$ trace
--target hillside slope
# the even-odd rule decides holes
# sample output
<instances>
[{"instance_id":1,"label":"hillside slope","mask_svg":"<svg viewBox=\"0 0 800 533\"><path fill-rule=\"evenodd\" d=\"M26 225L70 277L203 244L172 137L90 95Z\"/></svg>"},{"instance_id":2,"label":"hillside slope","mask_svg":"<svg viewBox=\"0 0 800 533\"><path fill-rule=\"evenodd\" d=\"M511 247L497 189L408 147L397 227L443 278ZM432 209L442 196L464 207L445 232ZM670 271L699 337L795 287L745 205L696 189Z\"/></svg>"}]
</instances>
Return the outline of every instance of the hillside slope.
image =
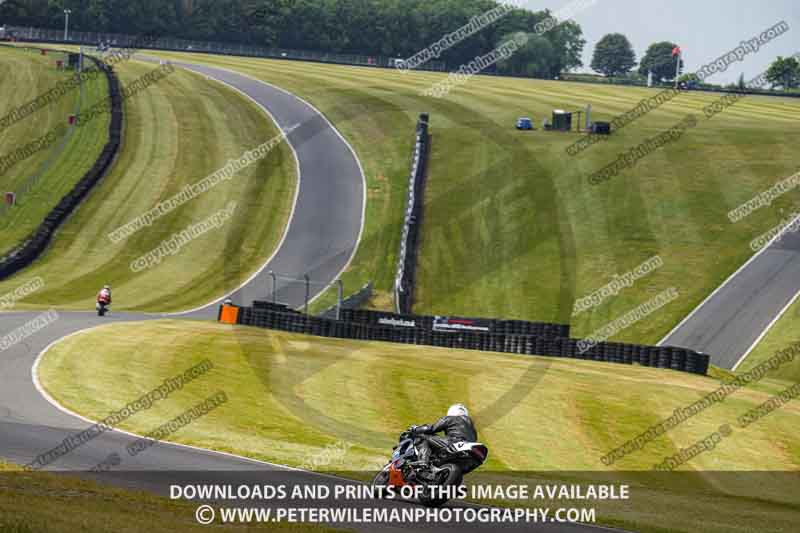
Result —
<instances>
[{"instance_id":1,"label":"hillside slope","mask_svg":"<svg viewBox=\"0 0 800 533\"><path fill-rule=\"evenodd\" d=\"M700 515L709 532L750 531L758 525L771 531L790 531L800 511L797 491L775 477L742 473L748 470L800 471L800 443L794 429L800 422L800 406L791 403L744 428L737 424L738 418L784 389L781 383L765 380L734 393L607 467L601 458L616 447L713 392L720 384L714 380L670 371L599 363L364 342L353 342L206 323L161 321L104 326L63 340L44 356L38 375L47 391L65 406L97 421L167 379L208 358L214 368L167 399L123 422L121 428L144 435L216 392L224 391L229 401L170 436L170 440L295 466L341 472L365 478L382 465L399 432L410 425L435 421L455 401L469 405L482 440L490 447L490 459L479 472L486 479L514 480L497 476L598 482L606 476L632 485L633 501L598 505L604 523L634 526L636 531L693 531ZM659 478L646 471L729 424L733 431L717 445ZM85 357L102 342L103 358Z\"/></svg>"},{"instance_id":2,"label":"hillside slope","mask_svg":"<svg viewBox=\"0 0 800 533\"><path fill-rule=\"evenodd\" d=\"M292 207L296 181L296 164L290 148L280 141L264 158L200 193L126 237L111 239L114 231L228 165L228 161L277 137L279 132L267 114L254 103L228 87L192 73L178 69L125 101L126 121L121 152L111 172L64 225L42 258L18 275L0 283L1 295L39 276L46 286L17 305L31 307L92 308L95 294L104 283L112 283L117 307L161 311L187 309L210 301L235 288L267 259L279 242ZM197 225L204 230L143 268L131 267L135 261L160 247L164 241L178 242L173 236ZM117 66L122 85L129 86L160 67L156 64L131 61Z\"/></svg>"},{"instance_id":3,"label":"hillside slope","mask_svg":"<svg viewBox=\"0 0 800 533\"><path fill-rule=\"evenodd\" d=\"M0 256L24 239L39 225L47 214L93 165L108 139L108 115L101 115L84 127L68 129L68 117L108 96L108 85L105 77L102 73L85 83L83 93L78 90L69 91L55 101L0 130L0 158L4 158L51 133L44 148L10 166L0 166L0 192L17 191L17 206L0 212ZM74 70L57 71L56 60L66 60L66 54L54 53L43 56L31 50L0 45L0 120L19 107L28 104L74 75Z\"/></svg>"},{"instance_id":4,"label":"hillside slope","mask_svg":"<svg viewBox=\"0 0 800 533\"><path fill-rule=\"evenodd\" d=\"M389 306L406 191L415 121L419 112L430 112L433 137L420 263L417 312L511 317L573 323L575 335L588 335L672 286L680 296L654 314L618 333L615 339L655 343L751 255L750 241L777 224L800 198L796 189L736 224L731 223L726 213L800 169L800 157L793 147L800 139L800 131L793 127L800 115L800 100L750 97L708 120L702 111L720 96L706 93L684 93L574 158L564 152L579 134L515 131L517 116L532 116L537 126L557 108L576 110L593 103L593 120L608 120L636 107L642 99L657 95L657 90L549 81L476 76L441 100L420 94L445 75L295 62L161 52L157 55L230 68L290 90L317 106L354 145L367 175L369 190L366 227L357 256L344 278L348 293L372 279L377 285L376 305ZM587 178L626 151L674 126L689 114L697 115L697 125L676 141L655 152L604 184L590 185ZM571 317L575 300L589 295L658 254L664 265L590 311Z\"/></svg>"}]
</instances>

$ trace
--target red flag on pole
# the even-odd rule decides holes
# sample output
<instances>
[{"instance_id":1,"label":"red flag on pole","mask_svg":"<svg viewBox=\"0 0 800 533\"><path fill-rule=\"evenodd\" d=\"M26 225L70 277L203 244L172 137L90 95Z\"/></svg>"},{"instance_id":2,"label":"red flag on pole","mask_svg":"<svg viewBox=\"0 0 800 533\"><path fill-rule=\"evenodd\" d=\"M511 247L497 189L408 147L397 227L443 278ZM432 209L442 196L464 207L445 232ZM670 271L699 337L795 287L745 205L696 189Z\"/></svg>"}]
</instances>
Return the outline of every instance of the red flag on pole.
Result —
<instances>
[{"instance_id":1,"label":"red flag on pole","mask_svg":"<svg viewBox=\"0 0 800 533\"><path fill-rule=\"evenodd\" d=\"M677 45L673 48L672 52L672 56L680 55L682 50L681 50L680 46L677 46Z\"/></svg>"}]
</instances>

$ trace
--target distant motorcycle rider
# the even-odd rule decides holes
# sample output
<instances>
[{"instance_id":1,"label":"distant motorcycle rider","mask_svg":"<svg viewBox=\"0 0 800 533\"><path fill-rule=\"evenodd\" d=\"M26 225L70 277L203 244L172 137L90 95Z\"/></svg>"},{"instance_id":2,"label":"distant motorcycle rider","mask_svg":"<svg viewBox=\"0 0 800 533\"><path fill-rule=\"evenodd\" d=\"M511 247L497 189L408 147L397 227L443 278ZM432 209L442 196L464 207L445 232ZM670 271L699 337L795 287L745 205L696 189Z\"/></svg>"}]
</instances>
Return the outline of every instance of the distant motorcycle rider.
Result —
<instances>
[{"instance_id":1,"label":"distant motorcycle rider","mask_svg":"<svg viewBox=\"0 0 800 533\"><path fill-rule=\"evenodd\" d=\"M97 295L97 304L111 305L112 301L111 287L109 285L105 285Z\"/></svg>"},{"instance_id":2,"label":"distant motorcycle rider","mask_svg":"<svg viewBox=\"0 0 800 533\"><path fill-rule=\"evenodd\" d=\"M446 447L459 442L477 442L477 431L466 407L459 403L450 406L446 415L433 424L411 427L412 436L421 438L417 441L418 460L421 465L429 464L433 450ZM446 438L441 438L434 434L444 432Z\"/></svg>"}]
</instances>

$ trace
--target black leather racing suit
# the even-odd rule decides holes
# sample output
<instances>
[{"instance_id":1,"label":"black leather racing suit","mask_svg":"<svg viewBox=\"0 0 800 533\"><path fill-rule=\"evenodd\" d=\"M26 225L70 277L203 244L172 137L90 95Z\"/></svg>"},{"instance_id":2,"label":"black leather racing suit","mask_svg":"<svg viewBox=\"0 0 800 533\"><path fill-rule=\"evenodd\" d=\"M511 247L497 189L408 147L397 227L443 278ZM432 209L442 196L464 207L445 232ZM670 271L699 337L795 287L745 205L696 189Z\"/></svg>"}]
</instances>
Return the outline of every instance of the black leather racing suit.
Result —
<instances>
[{"instance_id":1,"label":"black leather racing suit","mask_svg":"<svg viewBox=\"0 0 800 533\"><path fill-rule=\"evenodd\" d=\"M450 444L463 441L472 442L477 441L477 433L472 419L468 416L445 416L432 425L417 426L414 430L414 436L423 436L417 444L418 456L419 461L429 463L433 448L445 447ZM434 435L444 431L446 440Z\"/></svg>"}]
</instances>

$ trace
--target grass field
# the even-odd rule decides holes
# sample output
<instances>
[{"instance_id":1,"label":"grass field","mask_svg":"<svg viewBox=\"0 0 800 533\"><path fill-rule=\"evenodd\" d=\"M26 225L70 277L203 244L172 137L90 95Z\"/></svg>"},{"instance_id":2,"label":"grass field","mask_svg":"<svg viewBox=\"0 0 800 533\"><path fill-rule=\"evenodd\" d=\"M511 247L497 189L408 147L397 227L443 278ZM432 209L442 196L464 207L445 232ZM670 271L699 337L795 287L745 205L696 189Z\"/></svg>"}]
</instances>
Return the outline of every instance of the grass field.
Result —
<instances>
[{"instance_id":1,"label":"grass field","mask_svg":"<svg viewBox=\"0 0 800 533\"><path fill-rule=\"evenodd\" d=\"M578 481L611 470L599 461L602 455L716 388L716 380L669 371L596 363L373 343L357 343L213 324L162 321L136 324L106 326L68 338L49 351L39 368L43 386L63 405L95 420L208 357L215 368L166 400L126 421L122 428L142 435L219 390L226 392L230 401L170 437L176 441L291 465L310 464L332 446L347 451L318 465L322 470L374 471L388 455L398 433L410 424L434 421L455 400L468 403L476 419L480 439L490 447L490 460L481 471L489 476L538 471L555 478L569 470ZM714 450L704 453L678 469L685 476L639 487L640 499L626 507L604 509L604 524L635 524L639 531L693 531L692 522L702 515L713 525L703 531L743 531L768 514L775 531L790 531L799 510L796 493L784 487L721 484L712 471L780 470L797 471L800 466L800 443L794 430L800 422L800 406L789 404L745 429L734 426L737 417L783 389L784 383L766 380L753 387L741 390L612 465L615 472L644 471L730 422L735 431ZM101 341L104 357L85 357Z\"/></svg>"},{"instance_id":2,"label":"grass field","mask_svg":"<svg viewBox=\"0 0 800 533\"><path fill-rule=\"evenodd\" d=\"M800 137L790 126L800 115L800 101L752 96L708 121L701 110L716 98L706 93L685 93L574 158L563 152L579 135L515 131L512 126L517 115L533 116L537 124L554 108L576 109L592 102L595 120L608 119L635 107L642 98L656 94L646 89L478 76L443 99L420 96L421 91L440 79L442 75L292 62L162 52L157 55L230 68L291 90L319 108L355 147L368 178L367 224L356 258L344 278L347 292L353 292L372 279L378 288L372 306L387 307L395 266L415 120L419 111L431 112L433 144L420 265L417 313L466 314L572 322L574 335L588 335L669 287L678 289L679 298L654 314L618 333L615 340L655 343L750 255L749 241L777 223L800 199L796 190L736 224L729 223L726 213L799 168L800 158L792 147ZM604 185L590 186L585 178L649 136L657 135L689 113L698 115L699 124L678 141L659 150ZM658 253L665 266L590 311L571 318L574 300L589 294ZM134 301L136 308L163 309L164 301ZM147 248L134 240L129 247L142 254ZM187 300L198 300L197 287L190 287ZM318 308L331 302L333 293L320 299ZM54 301L51 294L41 293L39 302ZM171 296L169 309L180 306Z\"/></svg>"},{"instance_id":3,"label":"grass field","mask_svg":"<svg viewBox=\"0 0 800 533\"><path fill-rule=\"evenodd\" d=\"M237 287L271 255L284 229L293 200L296 180L294 157L285 143L272 150L264 159L190 201L125 240L113 244L107 234L179 192L185 185L195 183L223 167L227 161L275 137L279 132L265 113L241 94L201 76L179 70L125 102L126 119L123 148L111 172L67 222L42 258L21 274L0 283L0 294L7 293L34 276L41 276L46 286L18 306L43 307L92 308L96 292L105 283L112 284L117 308L160 311L186 309L206 303ZM175 234L220 212L232 202L236 203L232 218L183 246L176 255L165 257L160 264L140 272L133 272L129 264ZM159 66L132 61L120 64L117 69L124 86Z\"/></svg>"},{"instance_id":4,"label":"grass field","mask_svg":"<svg viewBox=\"0 0 800 533\"><path fill-rule=\"evenodd\" d=\"M784 314L756 347L740 365L736 370L740 372L747 371L767 359L778 350L783 350L800 342L800 333L798 329L800 322L800 299L789 307ZM771 377L793 383L800 383L800 357L785 366L775 370L771 373Z\"/></svg>"},{"instance_id":5,"label":"grass field","mask_svg":"<svg viewBox=\"0 0 800 533\"><path fill-rule=\"evenodd\" d=\"M84 127L68 130L68 117L76 112L81 104L81 94L78 89L65 94L62 98L0 131L0 158L40 138L62 124L64 129L52 145L19 162L0 174L0 192L19 191L17 206L0 215L0 257L6 253L34 230L49 212L95 162L108 138L108 115L103 115ZM56 60L66 60L65 55L52 53L44 57L32 50L2 46L0 52L0 117L4 117L14 109L31 101L73 75L73 71L56 71ZM108 97L108 88L105 76L100 75L85 84L82 105L86 106ZM29 180L39 174L39 178L27 194L21 190Z\"/></svg>"},{"instance_id":6,"label":"grass field","mask_svg":"<svg viewBox=\"0 0 800 533\"><path fill-rule=\"evenodd\" d=\"M538 132L520 133L512 128L518 116L532 116L537 126L554 108L579 109L592 102L595 120L609 119L635 107L641 99L655 95L656 90L534 80L476 77L441 100L419 94L442 75L306 63L163 52L157 55L226 67L284 87L310 101L329 117L356 149L367 173L369 196L365 234L354 263L345 278L348 291L356 290L368 279L375 280L378 291L374 304L388 306L395 264L415 122L419 112L430 112L433 139L419 275L417 312L513 317L571 322L577 335L587 335L669 287L678 288L679 298L655 314L619 333L618 340L656 342L752 254L748 242L779 222L800 199L797 190L734 225L725 214L800 168L800 154L793 148L800 138L800 131L793 127L800 115L800 101L752 96L708 121L701 110L719 97L708 93L685 93L574 158L563 152L579 135ZM674 125L690 113L698 115L698 125L678 141L655 152L609 182L599 186L588 185L587 176L614 160L618 154ZM571 319L573 300L589 294L658 253L665 266L596 308Z\"/></svg>"},{"instance_id":7,"label":"grass field","mask_svg":"<svg viewBox=\"0 0 800 533\"><path fill-rule=\"evenodd\" d=\"M35 473L25 472L18 467L0 462L0 533L72 533L76 531L97 532L113 531L123 533L163 531L176 532L193 532L206 531L208 526L202 526L196 522L194 516L196 505L162 498L144 493L115 489L90 481L67 476L39 472ZM263 527L244 527L226 526L236 531L256 531L275 530L288 533L323 533L337 531L332 529L298 524L271 524Z\"/></svg>"}]
</instances>

